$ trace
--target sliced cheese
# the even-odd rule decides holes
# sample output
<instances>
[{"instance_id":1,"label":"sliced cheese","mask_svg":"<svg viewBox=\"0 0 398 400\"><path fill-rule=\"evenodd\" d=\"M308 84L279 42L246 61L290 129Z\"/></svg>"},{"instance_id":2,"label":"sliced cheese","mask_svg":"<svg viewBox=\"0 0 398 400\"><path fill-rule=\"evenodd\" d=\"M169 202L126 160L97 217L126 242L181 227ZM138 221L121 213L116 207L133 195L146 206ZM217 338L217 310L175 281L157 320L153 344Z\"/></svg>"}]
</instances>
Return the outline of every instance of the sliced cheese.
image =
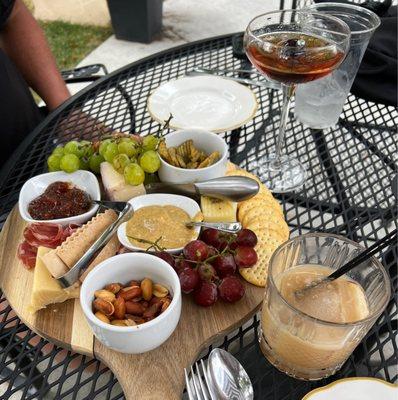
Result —
<instances>
[{"instance_id":1,"label":"sliced cheese","mask_svg":"<svg viewBox=\"0 0 398 400\"><path fill-rule=\"evenodd\" d=\"M79 287L73 287L64 289L57 280L53 278L43 262L41 257L50 251L51 249L39 246L36 260L36 264L34 270L33 283L33 287L31 295L31 302L29 308L30 313L34 313L40 309L45 308L47 305L55 303L60 303L73 298L78 298L80 289Z\"/></svg>"},{"instance_id":2,"label":"sliced cheese","mask_svg":"<svg viewBox=\"0 0 398 400\"><path fill-rule=\"evenodd\" d=\"M225 200L222 200L205 196L201 196L201 208L205 222L235 222L237 219L236 215L237 211L237 203Z\"/></svg>"},{"instance_id":3,"label":"sliced cheese","mask_svg":"<svg viewBox=\"0 0 398 400\"><path fill-rule=\"evenodd\" d=\"M124 179L124 176L116 171L111 164L107 162L103 162L100 166L101 178L106 192L108 197L112 201L127 201L137 196L142 195L146 193L145 188L143 184L135 186L127 184Z\"/></svg>"}]
</instances>

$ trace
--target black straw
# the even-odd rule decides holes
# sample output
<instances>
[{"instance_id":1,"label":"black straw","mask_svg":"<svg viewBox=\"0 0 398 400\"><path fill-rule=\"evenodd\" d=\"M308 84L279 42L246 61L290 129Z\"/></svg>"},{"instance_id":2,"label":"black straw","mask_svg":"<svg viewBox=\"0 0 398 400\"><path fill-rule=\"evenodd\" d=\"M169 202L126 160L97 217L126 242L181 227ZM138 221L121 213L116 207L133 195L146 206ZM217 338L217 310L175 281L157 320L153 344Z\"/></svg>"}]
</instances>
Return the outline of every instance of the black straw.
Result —
<instances>
[{"instance_id":1,"label":"black straw","mask_svg":"<svg viewBox=\"0 0 398 400\"><path fill-rule=\"evenodd\" d=\"M375 243L370 247L351 260L343 266L338 269L326 278L327 281L331 281L336 279L342 276L352 269L356 267L365 261L370 258L381 250L397 241L397 229L388 234L383 238Z\"/></svg>"}]
</instances>

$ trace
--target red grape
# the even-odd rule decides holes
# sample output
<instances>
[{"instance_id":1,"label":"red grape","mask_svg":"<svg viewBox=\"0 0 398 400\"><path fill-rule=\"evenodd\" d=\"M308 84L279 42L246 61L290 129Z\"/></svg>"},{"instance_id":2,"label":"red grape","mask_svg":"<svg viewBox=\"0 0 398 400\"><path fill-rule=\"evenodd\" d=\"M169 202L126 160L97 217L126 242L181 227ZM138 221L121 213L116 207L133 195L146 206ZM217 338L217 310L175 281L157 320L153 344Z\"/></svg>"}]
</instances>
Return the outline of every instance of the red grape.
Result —
<instances>
[{"instance_id":1,"label":"red grape","mask_svg":"<svg viewBox=\"0 0 398 400\"><path fill-rule=\"evenodd\" d=\"M236 264L239 268L245 268L250 267L256 264L258 258L257 255L256 251L252 247L246 246L238 246L235 251L235 255L234 257Z\"/></svg>"},{"instance_id":2,"label":"red grape","mask_svg":"<svg viewBox=\"0 0 398 400\"><path fill-rule=\"evenodd\" d=\"M196 270L189 267L188 268L184 268L179 274L179 278L182 291L187 294L191 292L198 286L200 279L197 270Z\"/></svg>"},{"instance_id":3,"label":"red grape","mask_svg":"<svg viewBox=\"0 0 398 400\"><path fill-rule=\"evenodd\" d=\"M257 237L255 233L252 230L248 229L243 229L237 234L236 243L240 246L244 246L255 247L257 243Z\"/></svg>"},{"instance_id":4,"label":"red grape","mask_svg":"<svg viewBox=\"0 0 398 400\"><path fill-rule=\"evenodd\" d=\"M226 253L225 254L219 255L213 262L213 264L217 272L217 275L221 278L226 277L224 276L232 275L235 273L236 269L236 265L233 254Z\"/></svg>"},{"instance_id":5,"label":"red grape","mask_svg":"<svg viewBox=\"0 0 398 400\"><path fill-rule=\"evenodd\" d=\"M218 252L216 248L210 245L208 247L209 252L208 250L208 257L212 257L218 254Z\"/></svg>"},{"instance_id":6,"label":"red grape","mask_svg":"<svg viewBox=\"0 0 398 400\"><path fill-rule=\"evenodd\" d=\"M170 265L175 269L175 261L172 255L165 251L159 251L161 252L156 252L155 255L160 258L167 262Z\"/></svg>"},{"instance_id":7,"label":"red grape","mask_svg":"<svg viewBox=\"0 0 398 400\"><path fill-rule=\"evenodd\" d=\"M221 299L227 302L233 303L239 300L244 296L245 290L244 286L239 279L235 276L228 276L223 279L218 287L218 292Z\"/></svg>"},{"instance_id":8,"label":"red grape","mask_svg":"<svg viewBox=\"0 0 398 400\"><path fill-rule=\"evenodd\" d=\"M208 281L213 281L217 274L216 275L216 271L212 265L208 263L202 263L204 264L200 264L198 268L198 272L201 280Z\"/></svg>"},{"instance_id":9,"label":"red grape","mask_svg":"<svg viewBox=\"0 0 398 400\"><path fill-rule=\"evenodd\" d=\"M209 229L206 229L201 232L200 239L207 244L216 247L219 243L219 236L220 232L218 230L211 228L207 228Z\"/></svg>"},{"instance_id":10,"label":"red grape","mask_svg":"<svg viewBox=\"0 0 398 400\"><path fill-rule=\"evenodd\" d=\"M195 240L190 242L184 247L183 252L184 255L186 259L193 261L199 261L197 262L204 261L208 256L209 250L207 244L200 240Z\"/></svg>"},{"instance_id":11,"label":"red grape","mask_svg":"<svg viewBox=\"0 0 398 400\"><path fill-rule=\"evenodd\" d=\"M206 307L213 305L217 300L218 297L217 288L216 284L211 282L201 281L201 282L197 288L194 292L194 301L199 305Z\"/></svg>"},{"instance_id":12,"label":"red grape","mask_svg":"<svg viewBox=\"0 0 398 400\"><path fill-rule=\"evenodd\" d=\"M183 269L188 268L192 268L196 266L196 264L190 262L181 257L182 258L177 258L175 262L175 269L177 273L181 272Z\"/></svg>"}]
</instances>

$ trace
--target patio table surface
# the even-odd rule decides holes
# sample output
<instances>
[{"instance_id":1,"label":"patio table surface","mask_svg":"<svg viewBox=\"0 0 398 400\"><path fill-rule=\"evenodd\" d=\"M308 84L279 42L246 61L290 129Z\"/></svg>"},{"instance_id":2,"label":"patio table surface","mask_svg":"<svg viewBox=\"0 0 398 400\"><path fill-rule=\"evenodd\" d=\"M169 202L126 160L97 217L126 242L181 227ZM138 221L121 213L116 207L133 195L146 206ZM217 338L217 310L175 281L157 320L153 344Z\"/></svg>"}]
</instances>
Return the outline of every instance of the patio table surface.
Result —
<instances>
[{"instance_id":1,"label":"patio table surface","mask_svg":"<svg viewBox=\"0 0 398 400\"><path fill-rule=\"evenodd\" d=\"M398 149L396 127L398 113L394 108L372 103L350 95L337 126L323 131L307 129L294 118L294 105L291 111L285 142L285 151L298 157L308 170L307 182L303 188L293 193L276 195L282 205L292 236L314 231L341 234L366 246L370 245L395 228L397 224L397 208L390 182L397 172ZM69 140L73 137L98 138L101 132L87 128L92 120L75 118L80 111L116 130L144 134L157 132L158 124L150 118L146 108L147 97L160 84L182 76L196 65L212 68L249 69L250 62L235 57L231 46L233 34L191 43L159 53L129 65L102 78L77 94L47 117L45 121L32 132L16 151L11 160L0 172L0 220L2 224L17 201L20 188L26 180L35 175L45 172L45 160L58 142ZM22 323L7 304L2 295L0 317L0 398L11 398L112 399L123 398L123 393L111 371L98 361L60 348L39 337ZM374 376L393 382L397 382L397 272L397 246L393 246L379 256L391 277L393 296L386 310L340 371L330 378L316 382L303 382L288 377L271 366L262 355L257 343L257 316L213 346L225 347L237 356L247 370L254 385L255 399L295 400L300 398L313 388L324 385L339 378L355 376ZM256 161L274 149L282 102L281 93L262 87L252 87L259 103L259 109L254 119L241 128L221 135L229 145L231 161L243 168L256 173ZM210 349L203 349L203 357L207 356Z\"/></svg>"}]
</instances>

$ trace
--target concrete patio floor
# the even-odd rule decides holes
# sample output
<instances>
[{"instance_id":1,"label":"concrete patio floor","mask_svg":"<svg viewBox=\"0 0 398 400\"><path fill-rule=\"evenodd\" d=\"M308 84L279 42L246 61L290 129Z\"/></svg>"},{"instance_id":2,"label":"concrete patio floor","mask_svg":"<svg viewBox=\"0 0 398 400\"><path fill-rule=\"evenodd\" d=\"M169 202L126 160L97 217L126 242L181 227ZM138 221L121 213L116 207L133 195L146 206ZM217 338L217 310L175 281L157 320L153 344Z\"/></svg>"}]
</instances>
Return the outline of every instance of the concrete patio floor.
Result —
<instances>
[{"instance_id":1,"label":"concrete patio floor","mask_svg":"<svg viewBox=\"0 0 398 400\"><path fill-rule=\"evenodd\" d=\"M280 0L180 0L164 0L163 17L163 31L156 40L149 44L117 40L113 35L103 43L78 64L82 66L95 63L103 63L111 71L149 55L171 47L212 36L241 31L245 29L249 21L256 15L279 8ZM285 8L289 8L289 0L285 4Z\"/></svg>"}]
</instances>

